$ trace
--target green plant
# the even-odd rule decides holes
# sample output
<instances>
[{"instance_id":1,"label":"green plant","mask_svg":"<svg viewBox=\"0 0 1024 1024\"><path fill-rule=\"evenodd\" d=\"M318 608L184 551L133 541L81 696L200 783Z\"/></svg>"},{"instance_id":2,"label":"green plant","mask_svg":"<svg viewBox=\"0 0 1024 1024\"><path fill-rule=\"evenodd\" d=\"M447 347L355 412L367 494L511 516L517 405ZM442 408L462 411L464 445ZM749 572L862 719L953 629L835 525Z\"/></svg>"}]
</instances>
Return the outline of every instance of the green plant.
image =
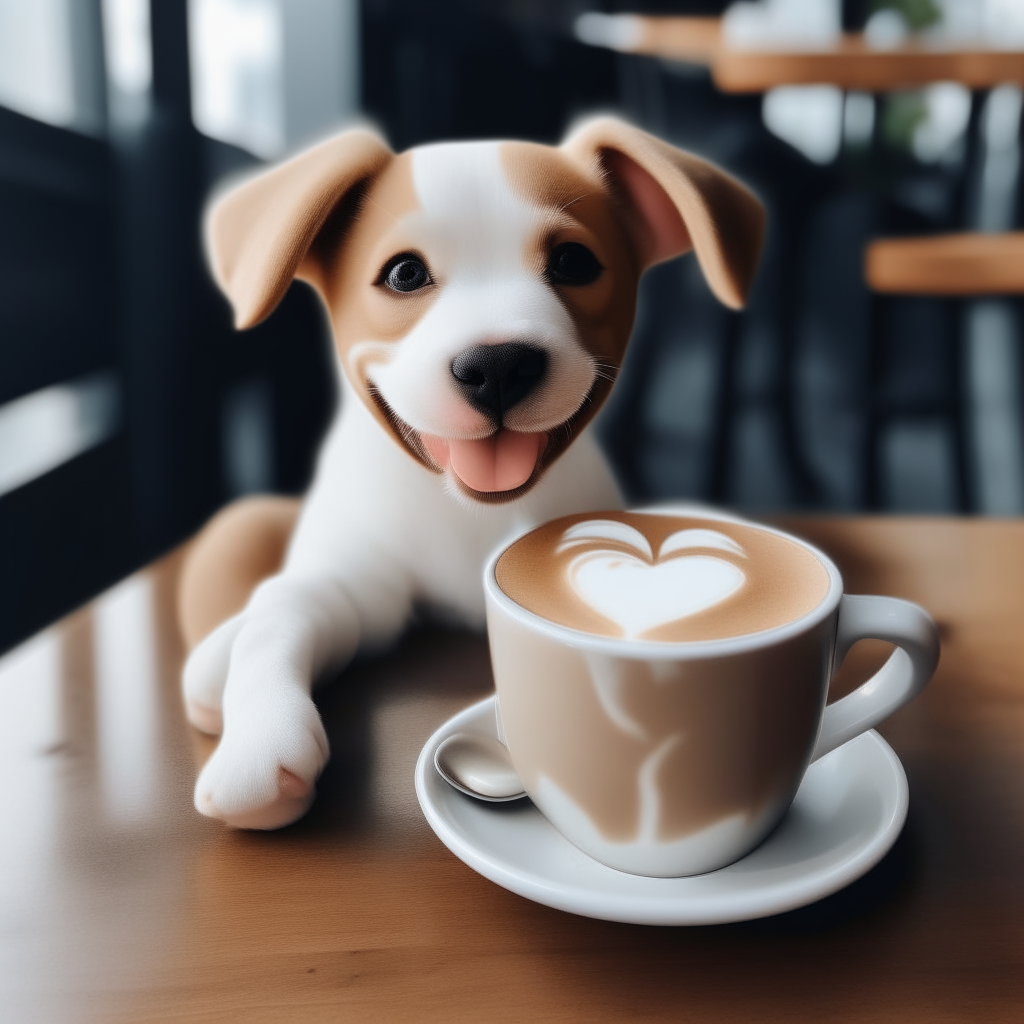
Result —
<instances>
[{"instance_id":1,"label":"green plant","mask_svg":"<svg viewBox=\"0 0 1024 1024\"><path fill-rule=\"evenodd\" d=\"M921 91L891 93L886 97L881 127L884 140L892 147L907 150L911 149L915 132L918 126L927 116L927 108Z\"/></svg>"},{"instance_id":2,"label":"green plant","mask_svg":"<svg viewBox=\"0 0 1024 1024\"><path fill-rule=\"evenodd\" d=\"M940 20L941 16L941 9L931 0L872 0L871 7L872 12L889 9L899 12L912 30L920 30Z\"/></svg>"}]
</instances>

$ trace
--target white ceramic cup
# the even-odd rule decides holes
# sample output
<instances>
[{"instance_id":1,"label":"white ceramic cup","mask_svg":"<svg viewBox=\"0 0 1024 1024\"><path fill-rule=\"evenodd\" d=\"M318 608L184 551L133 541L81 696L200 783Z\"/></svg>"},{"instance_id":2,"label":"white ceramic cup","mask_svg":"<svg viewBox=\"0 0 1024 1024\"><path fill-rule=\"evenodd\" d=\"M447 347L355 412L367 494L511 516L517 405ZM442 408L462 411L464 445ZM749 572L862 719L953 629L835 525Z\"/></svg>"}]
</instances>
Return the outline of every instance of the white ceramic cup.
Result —
<instances>
[{"instance_id":1,"label":"white ceramic cup","mask_svg":"<svg viewBox=\"0 0 1024 1024\"><path fill-rule=\"evenodd\" d=\"M766 526L720 515L721 521L739 523L794 540L817 558L830 577L826 596L810 613L776 628L725 639L678 643L605 637L558 625L523 608L499 588L494 570L501 551L491 556L484 573L489 641L499 709L499 731L530 798L552 824L579 849L613 868L640 875L675 877L711 871L739 859L763 841L788 809L809 764L879 723L913 698L929 681L939 658L937 625L920 605L892 597L844 595L841 577L832 560L806 542ZM867 637L892 642L897 648L879 671L848 696L826 707L829 683L852 644Z\"/></svg>"}]
</instances>

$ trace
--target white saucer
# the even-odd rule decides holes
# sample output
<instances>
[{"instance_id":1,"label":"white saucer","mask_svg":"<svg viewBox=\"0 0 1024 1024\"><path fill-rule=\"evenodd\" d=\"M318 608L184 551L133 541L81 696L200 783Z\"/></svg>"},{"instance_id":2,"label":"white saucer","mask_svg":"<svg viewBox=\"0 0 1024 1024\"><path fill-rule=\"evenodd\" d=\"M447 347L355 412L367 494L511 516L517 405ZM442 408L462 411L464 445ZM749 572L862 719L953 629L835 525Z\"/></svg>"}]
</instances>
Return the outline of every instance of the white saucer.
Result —
<instances>
[{"instance_id":1,"label":"white saucer","mask_svg":"<svg viewBox=\"0 0 1024 1024\"><path fill-rule=\"evenodd\" d=\"M543 904L583 916L640 924L689 925L731 922L773 915L816 901L844 887L871 869L893 845L903 826L908 808L908 785L902 765L890 746L874 730L861 735L810 766L793 804L780 825L761 846L737 863L707 874L669 879L630 875L599 864L568 842L527 799L508 804L486 804L456 791L439 776L433 765L434 749L455 731L496 735L493 697L459 712L434 733L421 751L416 767L415 786L421 808L437 836L460 859L487 878L516 893Z\"/></svg>"}]
</instances>

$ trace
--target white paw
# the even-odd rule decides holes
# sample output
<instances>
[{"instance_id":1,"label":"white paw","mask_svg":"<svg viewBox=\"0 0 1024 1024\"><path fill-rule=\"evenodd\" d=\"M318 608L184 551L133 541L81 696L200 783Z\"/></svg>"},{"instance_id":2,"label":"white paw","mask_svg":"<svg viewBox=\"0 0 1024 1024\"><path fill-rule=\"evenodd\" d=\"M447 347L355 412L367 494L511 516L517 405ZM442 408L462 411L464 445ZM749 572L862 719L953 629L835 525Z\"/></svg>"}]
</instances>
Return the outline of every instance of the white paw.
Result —
<instances>
[{"instance_id":1,"label":"white paw","mask_svg":"<svg viewBox=\"0 0 1024 1024\"><path fill-rule=\"evenodd\" d=\"M186 713L189 722L200 731L213 735L219 735L223 728L221 704L226 681L232 645L243 623L243 613L226 621L201 641L188 657L183 672L183 690Z\"/></svg>"},{"instance_id":2,"label":"white paw","mask_svg":"<svg viewBox=\"0 0 1024 1024\"><path fill-rule=\"evenodd\" d=\"M223 730L223 716L220 707L212 707L186 697L185 702L186 717L190 724L201 732L214 736L220 735Z\"/></svg>"},{"instance_id":3,"label":"white paw","mask_svg":"<svg viewBox=\"0 0 1024 1024\"><path fill-rule=\"evenodd\" d=\"M259 829L279 828L301 818L315 797L315 783L329 757L328 741L317 711L310 697L296 686L282 686L258 698L252 695L240 712L232 715L220 743L198 778L195 789L195 807L202 813L238 828Z\"/></svg>"}]
</instances>

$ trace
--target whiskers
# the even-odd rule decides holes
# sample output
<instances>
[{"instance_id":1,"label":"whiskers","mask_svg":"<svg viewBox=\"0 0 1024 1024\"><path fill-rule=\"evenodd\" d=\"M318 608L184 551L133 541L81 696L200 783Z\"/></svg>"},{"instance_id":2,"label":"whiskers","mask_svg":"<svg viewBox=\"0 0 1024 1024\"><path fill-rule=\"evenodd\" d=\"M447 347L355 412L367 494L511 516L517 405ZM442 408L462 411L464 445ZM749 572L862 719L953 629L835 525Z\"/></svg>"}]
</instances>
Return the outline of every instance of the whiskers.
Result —
<instances>
[{"instance_id":1,"label":"whiskers","mask_svg":"<svg viewBox=\"0 0 1024 1024\"><path fill-rule=\"evenodd\" d=\"M618 368L613 364L596 361L594 365L595 376L599 379L604 380L613 385L617 379L618 373Z\"/></svg>"},{"instance_id":2,"label":"whiskers","mask_svg":"<svg viewBox=\"0 0 1024 1024\"><path fill-rule=\"evenodd\" d=\"M566 202L559 206L557 212L561 213L568 209L570 206L574 205L590 195L594 194L593 191L588 191Z\"/></svg>"},{"instance_id":3,"label":"whiskers","mask_svg":"<svg viewBox=\"0 0 1024 1024\"><path fill-rule=\"evenodd\" d=\"M399 435L408 448L421 457L425 454L422 440L418 432L393 411L374 382L368 380L366 385L368 395L387 418L392 427Z\"/></svg>"},{"instance_id":4,"label":"whiskers","mask_svg":"<svg viewBox=\"0 0 1024 1024\"><path fill-rule=\"evenodd\" d=\"M396 424L404 441L411 446L419 447L421 443L419 434L409 425L402 420L398 420Z\"/></svg>"}]
</instances>

